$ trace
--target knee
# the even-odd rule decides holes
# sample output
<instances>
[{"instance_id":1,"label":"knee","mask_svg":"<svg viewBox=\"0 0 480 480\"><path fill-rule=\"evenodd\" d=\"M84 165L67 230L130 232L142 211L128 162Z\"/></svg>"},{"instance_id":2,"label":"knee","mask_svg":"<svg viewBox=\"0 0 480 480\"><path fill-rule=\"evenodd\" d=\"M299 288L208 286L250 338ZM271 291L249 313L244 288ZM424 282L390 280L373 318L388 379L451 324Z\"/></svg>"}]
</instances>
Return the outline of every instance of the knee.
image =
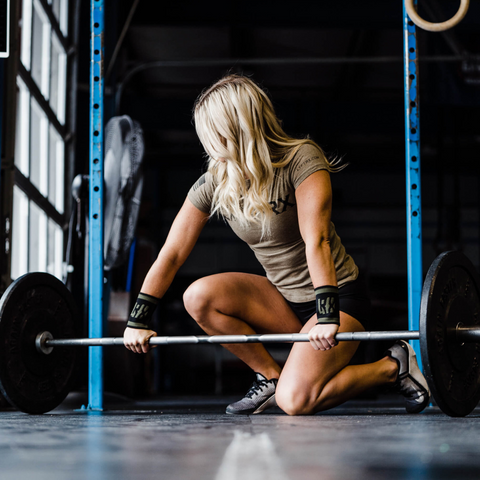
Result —
<instances>
[{"instance_id":1,"label":"knee","mask_svg":"<svg viewBox=\"0 0 480 480\"><path fill-rule=\"evenodd\" d=\"M207 279L202 278L202 279L196 281L189 286L183 295L184 305L188 313L199 323L201 323L202 319L212 306L213 297L211 294L212 291L210 287Z\"/></svg>"},{"instance_id":2,"label":"knee","mask_svg":"<svg viewBox=\"0 0 480 480\"><path fill-rule=\"evenodd\" d=\"M307 415L315 413L318 410L316 402L316 395L312 395L312 393L300 388L283 387L279 386L277 388L275 397L278 407L282 409L287 415Z\"/></svg>"}]
</instances>

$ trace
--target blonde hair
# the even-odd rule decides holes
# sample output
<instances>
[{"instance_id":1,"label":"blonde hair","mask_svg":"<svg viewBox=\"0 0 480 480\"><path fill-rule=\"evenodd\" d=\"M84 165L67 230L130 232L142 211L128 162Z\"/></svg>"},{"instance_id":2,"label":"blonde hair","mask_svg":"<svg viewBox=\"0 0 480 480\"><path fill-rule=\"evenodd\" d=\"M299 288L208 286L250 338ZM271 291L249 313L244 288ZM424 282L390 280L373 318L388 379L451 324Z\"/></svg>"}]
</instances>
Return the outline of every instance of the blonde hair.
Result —
<instances>
[{"instance_id":1,"label":"blonde hair","mask_svg":"<svg viewBox=\"0 0 480 480\"><path fill-rule=\"evenodd\" d=\"M322 149L309 138L301 139L292 138L284 132L276 115L272 104L266 93L248 77L232 74L221 79L203 92L196 101L194 109L194 120L197 133L208 157L208 169L217 181L212 203L212 214L216 213L228 218L235 218L243 227L251 222L262 225L262 235L269 232L270 222L274 214L269 203L269 192L274 180L275 170L287 166L302 145L309 144L316 146L323 155ZM337 167L338 161L327 162L329 171L337 171L345 166Z\"/></svg>"}]
</instances>

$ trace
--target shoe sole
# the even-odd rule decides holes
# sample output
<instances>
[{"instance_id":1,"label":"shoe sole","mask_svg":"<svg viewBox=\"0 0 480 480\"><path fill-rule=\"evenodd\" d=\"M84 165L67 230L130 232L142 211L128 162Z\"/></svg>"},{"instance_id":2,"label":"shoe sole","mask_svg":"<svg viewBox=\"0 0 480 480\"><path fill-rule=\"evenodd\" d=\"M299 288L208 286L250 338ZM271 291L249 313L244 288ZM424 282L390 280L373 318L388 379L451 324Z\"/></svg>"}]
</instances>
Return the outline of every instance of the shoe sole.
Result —
<instances>
[{"instance_id":1,"label":"shoe sole","mask_svg":"<svg viewBox=\"0 0 480 480\"><path fill-rule=\"evenodd\" d=\"M269 408L276 406L277 406L275 398L275 394L274 394L270 397L262 404L256 409L254 410L250 409L241 411L229 411L227 406L226 413L226 414L237 415L243 415L258 414Z\"/></svg>"},{"instance_id":2,"label":"shoe sole","mask_svg":"<svg viewBox=\"0 0 480 480\"><path fill-rule=\"evenodd\" d=\"M257 414L262 412L267 409L272 407L277 406L275 396L275 394L273 394L270 398L266 400L263 404L254 411L253 414Z\"/></svg>"},{"instance_id":3,"label":"shoe sole","mask_svg":"<svg viewBox=\"0 0 480 480\"><path fill-rule=\"evenodd\" d=\"M420 387L425 390L426 394L425 400L415 408L411 409L407 409L407 413L420 413L429 403L431 394L426 380L422 372L420 371L416 357L416 354L413 348L408 342L404 342L407 348L408 352L408 375L412 381Z\"/></svg>"}]
</instances>

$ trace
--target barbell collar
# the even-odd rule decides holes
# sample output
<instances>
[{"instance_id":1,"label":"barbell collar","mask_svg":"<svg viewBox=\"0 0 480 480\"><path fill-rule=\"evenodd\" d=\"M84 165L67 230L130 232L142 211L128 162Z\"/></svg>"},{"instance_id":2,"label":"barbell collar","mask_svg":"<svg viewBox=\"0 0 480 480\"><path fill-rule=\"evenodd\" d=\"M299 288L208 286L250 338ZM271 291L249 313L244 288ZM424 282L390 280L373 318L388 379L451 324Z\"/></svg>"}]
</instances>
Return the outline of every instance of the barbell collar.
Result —
<instances>
[{"instance_id":1,"label":"barbell collar","mask_svg":"<svg viewBox=\"0 0 480 480\"><path fill-rule=\"evenodd\" d=\"M47 345L46 342L53 339L54 338L50 332L46 331L44 331L37 335L35 340L35 344L37 351L46 355L49 355L53 350L53 346Z\"/></svg>"},{"instance_id":2,"label":"barbell collar","mask_svg":"<svg viewBox=\"0 0 480 480\"><path fill-rule=\"evenodd\" d=\"M308 334L302 333L294 334L274 334L240 335L188 336L168 336L152 337L149 341L150 345L195 344L207 344L258 343L285 343L308 342ZM54 339L49 337L48 332L41 332L37 337L36 344L39 351L45 353L45 348L60 346L107 346L124 345L123 337L88 338L66 339ZM393 341L401 339L406 340L414 340L419 339L419 331L396 331L390 332L388 331L380 332L346 332L338 333L335 337L337 341L380 341L391 340Z\"/></svg>"}]
</instances>

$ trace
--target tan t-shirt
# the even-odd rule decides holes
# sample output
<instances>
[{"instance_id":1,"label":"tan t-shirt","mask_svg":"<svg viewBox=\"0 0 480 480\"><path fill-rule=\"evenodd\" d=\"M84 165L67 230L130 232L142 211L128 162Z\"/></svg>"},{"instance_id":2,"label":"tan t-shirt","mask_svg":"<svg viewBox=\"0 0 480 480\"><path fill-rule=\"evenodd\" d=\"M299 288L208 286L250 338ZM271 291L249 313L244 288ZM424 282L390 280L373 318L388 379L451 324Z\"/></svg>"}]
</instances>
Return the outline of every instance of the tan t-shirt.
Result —
<instances>
[{"instance_id":1,"label":"tan t-shirt","mask_svg":"<svg viewBox=\"0 0 480 480\"><path fill-rule=\"evenodd\" d=\"M296 188L310 175L319 170L327 169L327 165L321 152L314 145L303 145L287 167L276 170L270 196L270 204L275 215L271 223L271 234L262 238L261 225L251 224L245 229L234 219L226 219L236 235L249 245L266 272L266 276L287 300L298 303L310 301L315 299L314 289L310 276L306 259L305 244L300 233L295 195ZM330 228L330 245L339 287L358 278L358 269L353 260L346 252L332 222ZM215 180L211 173L207 171L190 189L188 197L194 206L203 212L210 213L212 200L215 189Z\"/></svg>"}]
</instances>

